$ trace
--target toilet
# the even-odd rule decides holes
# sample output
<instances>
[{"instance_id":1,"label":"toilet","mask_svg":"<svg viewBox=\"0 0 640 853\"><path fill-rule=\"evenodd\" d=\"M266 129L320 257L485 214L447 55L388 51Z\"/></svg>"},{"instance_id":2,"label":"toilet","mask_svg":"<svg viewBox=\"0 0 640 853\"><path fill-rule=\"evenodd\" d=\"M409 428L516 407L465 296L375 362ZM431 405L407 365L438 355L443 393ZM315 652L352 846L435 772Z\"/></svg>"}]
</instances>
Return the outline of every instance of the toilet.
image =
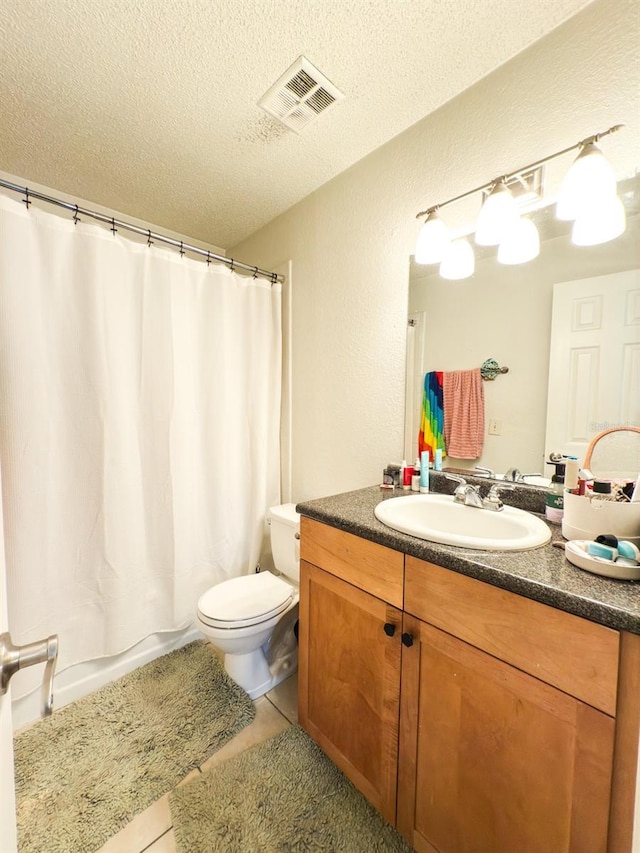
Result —
<instances>
[{"instance_id":1,"label":"toilet","mask_svg":"<svg viewBox=\"0 0 640 853\"><path fill-rule=\"evenodd\" d=\"M224 652L224 665L227 672L253 699L264 694L297 670L297 629L299 590L299 538L300 516L295 510L295 504L289 503L270 508L267 519L270 526L271 547L275 568L283 577L266 570L224 581L213 586L200 597L197 607L197 627L217 648Z\"/></svg>"}]
</instances>

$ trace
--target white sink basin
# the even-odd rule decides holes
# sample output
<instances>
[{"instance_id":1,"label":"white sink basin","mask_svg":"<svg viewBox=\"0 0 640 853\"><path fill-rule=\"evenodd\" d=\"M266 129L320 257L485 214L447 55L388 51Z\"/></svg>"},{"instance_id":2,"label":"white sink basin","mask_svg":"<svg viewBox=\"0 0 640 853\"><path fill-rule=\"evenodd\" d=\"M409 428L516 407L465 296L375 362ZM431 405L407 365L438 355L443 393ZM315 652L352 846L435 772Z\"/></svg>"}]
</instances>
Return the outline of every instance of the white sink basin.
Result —
<instances>
[{"instance_id":1,"label":"white sink basin","mask_svg":"<svg viewBox=\"0 0 640 853\"><path fill-rule=\"evenodd\" d=\"M375 507L374 514L379 521L396 530L420 538L438 543L473 549L509 551L535 548L550 542L551 534L549 528L543 521L532 514L506 505L500 512L466 506L453 500L453 496L433 493L385 499Z\"/></svg>"}]
</instances>

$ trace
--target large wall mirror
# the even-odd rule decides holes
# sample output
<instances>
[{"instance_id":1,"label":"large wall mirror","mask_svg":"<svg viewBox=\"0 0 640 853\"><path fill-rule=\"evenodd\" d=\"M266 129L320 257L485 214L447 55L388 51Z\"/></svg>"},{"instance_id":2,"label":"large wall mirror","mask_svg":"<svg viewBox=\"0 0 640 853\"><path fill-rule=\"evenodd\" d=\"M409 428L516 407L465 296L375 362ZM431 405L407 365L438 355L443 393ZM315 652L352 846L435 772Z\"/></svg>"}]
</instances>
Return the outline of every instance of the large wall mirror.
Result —
<instances>
[{"instance_id":1,"label":"large wall mirror","mask_svg":"<svg viewBox=\"0 0 640 853\"><path fill-rule=\"evenodd\" d=\"M480 465L503 475L512 466L523 472L549 477L552 472L544 463L549 450L579 453L597 433L611 426L640 425L640 175L620 182L619 193L628 215L625 233L607 244L577 248L570 240L570 224L556 220L553 205L528 214L536 221L541 237L541 254L529 263L508 267L497 262L495 249L476 248L475 275L459 282L441 279L437 267L418 265L410 258L409 306L408 310L405 457L415 458L424 375L429 370L463 370L478 367L489 357L510 370L485 383L485 437L482 455L477 460L446 459L450 467L470 469ZM601 331L617 353L612 360L598 357L588 336L583 337L585 357L568 368L564 355L574 348L567 324L557 320L568 290L574 314L568 325L576 322L576 305L584 315L582 325L601 324L594 304L615 290L623 279L621 303L605 311L614 319ZM575 382L588 385L589 401L575 400ZM569 422L574 434L563 436L557 431ZM574 378L559 374L573 369Z\"/></svg>"}]
</instances>

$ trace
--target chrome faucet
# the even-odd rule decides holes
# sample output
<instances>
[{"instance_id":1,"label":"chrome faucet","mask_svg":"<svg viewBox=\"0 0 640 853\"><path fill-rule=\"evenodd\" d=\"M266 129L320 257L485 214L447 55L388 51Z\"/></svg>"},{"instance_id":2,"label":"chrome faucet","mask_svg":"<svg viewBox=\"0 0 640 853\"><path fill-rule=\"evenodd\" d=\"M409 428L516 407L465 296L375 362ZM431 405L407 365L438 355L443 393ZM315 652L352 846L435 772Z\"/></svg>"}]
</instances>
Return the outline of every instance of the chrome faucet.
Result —
<instances>
[{"instance_id":1,"label":"chrome faucet","mask_svg":"<svg viewBox=\"0 0 640 853\"><path fill-rule=\"evenodd\" d=\"M485 476L489 478L495 478L495 471L489 467L481 466L476 466L471 473L476 474L479 476Z\"/></svg>"},{"instance_id":2,"label":"chrome faucet","mask_svg":"<svg viewBox=\"0 0 640 853\"><path fill-rule=\"evenodd\" d=\"M518 468L512 467L507 470L504 476L504 480L510 482L514 482L523 483L526 477L541 476L543 475L539 472L535 473L524 473L520 472Z\"/></svg>"},{"instance_id":3,"label":"chrome faucet","mask_svg":"<svg viewBox=\"0 0 640 853\"><path fill-rule=\"evenodd\" d=\"M447 473L445 477L459 484L454 491L454 501L465 505L479 508L483 508L483 501L479 491L479 487L469 484L460 476Z\"/></svg>"},{"instance_id":4,"label":"chrome faucet","mask_svg":"<svg viewBox=\"0 0 640 853\"><path fill-rule=\"evenodd\" d=\"M496 484L492 485L488 494L485 498L482 498L478 487L467 483L462 477L446 473L446 478L458 483L454 493L454 501L464 504L464 505L491 511L500 511L505 507L500 497L500 491L515 490L514 484Z\"/></svg>"}]
</instances>

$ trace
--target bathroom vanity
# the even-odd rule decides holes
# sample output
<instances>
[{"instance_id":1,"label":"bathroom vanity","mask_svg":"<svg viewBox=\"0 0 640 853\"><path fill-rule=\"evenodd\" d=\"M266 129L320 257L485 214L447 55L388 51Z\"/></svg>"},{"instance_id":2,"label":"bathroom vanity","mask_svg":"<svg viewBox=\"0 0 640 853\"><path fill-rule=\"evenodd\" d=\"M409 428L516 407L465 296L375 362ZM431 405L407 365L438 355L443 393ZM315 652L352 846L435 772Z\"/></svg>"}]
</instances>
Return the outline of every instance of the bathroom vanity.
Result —
<instances>
[{"instance_id":1,"label":"bathroom vanity","mask_svg":"<svg viewBox=\"0 0 640 853\"><path fill-rule=\"evenodd\" d=\"M472 551L434 543L396 532L377 521L373 509L380 500L397 496L374 487L297 505L301 518L299 713L302 726L415 850L442 853L474 850L489 853L597 853L631 853L640 721L640 594L636 584L590 575L566 562L563 552L551 546L509 553ZM561 539L559 526L551 525L554 540Z\"/></svg>"}]
</instances>

